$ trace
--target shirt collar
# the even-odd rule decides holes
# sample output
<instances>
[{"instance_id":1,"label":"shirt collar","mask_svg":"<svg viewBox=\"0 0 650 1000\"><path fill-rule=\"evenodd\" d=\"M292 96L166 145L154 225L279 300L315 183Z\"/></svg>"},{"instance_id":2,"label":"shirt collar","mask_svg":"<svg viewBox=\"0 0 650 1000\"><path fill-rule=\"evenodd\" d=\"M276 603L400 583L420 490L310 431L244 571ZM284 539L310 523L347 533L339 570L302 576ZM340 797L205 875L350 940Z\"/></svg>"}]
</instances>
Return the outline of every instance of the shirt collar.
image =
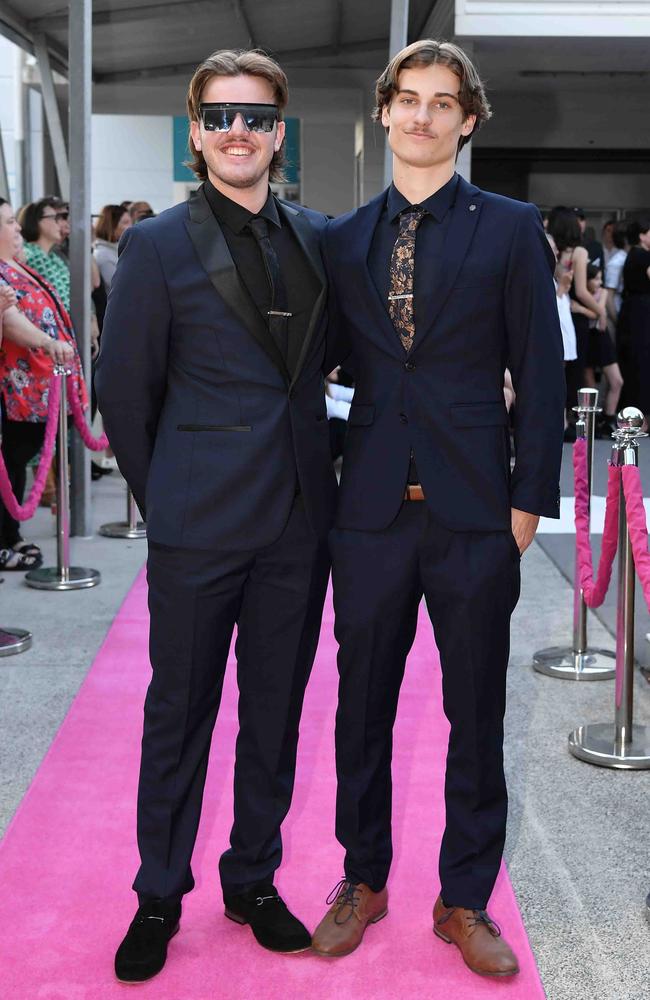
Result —
<instances>
[{"instance_id":1,"label":"shirt collar","mask_svg":"<svg viewBox=\"0 0 650 1000\"><path fill-rule=\"evenodd\" d=\"M431 215L439 222L443 220L447 212L452 206L455 200L458 183L458 174L454 173L451 179L442 187L419 205L427 213ZM414 207L392 183L388 191L386 206L389 221L392 222L396 220L400 213L407 209Z\"/></svg>"},{"instance_id":2,"label":"shirt collar","mask_svg":"<svg viewBox=\"0 0 650 1000\"><path fill-rule=\"evenodd\" d=\"M282 224L274 195L270 189L265 204L257 215L249 210L230 199L221 192L207 179L204 184L204 191L209 204L218 222L227 225L229 229L238 234L242 232L254 217L262 217L280 228Z\"/></svg>"}]
</instances>

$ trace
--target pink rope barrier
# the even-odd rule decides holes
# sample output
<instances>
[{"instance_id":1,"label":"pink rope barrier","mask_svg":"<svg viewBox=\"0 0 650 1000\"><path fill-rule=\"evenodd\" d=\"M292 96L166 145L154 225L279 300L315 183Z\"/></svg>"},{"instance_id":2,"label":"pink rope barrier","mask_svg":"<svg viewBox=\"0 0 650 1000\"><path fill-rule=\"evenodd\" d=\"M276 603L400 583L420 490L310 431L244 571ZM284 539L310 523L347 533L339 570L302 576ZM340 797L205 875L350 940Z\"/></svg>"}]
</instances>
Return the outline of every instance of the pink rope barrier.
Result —
<instances>
[{"instance_id":1,"label":"pink rope barrier","mask_svg":"<svg viewBox=\"0 0 650 1000\"><path fill-rule=\"evenodd\" d=\"M26 521L33 517L42 497L47 477L53 458L58 427L58 419L62 384L61 377L53 374L48 391L48 408L45 435L37 472L27 501L20 506L14 495L3 457L0 450L0 498L11 517L19 521ZM109 443L105 434L96 439L88 427L80 400L76 392L73 380L68 375L68 401L75 425L87 447L94 451L104 450Z\"/></svg>"},{"instance_id":2,"label":"pink rope barrier","mask_svg":"<svg viewBox=\"0 0 650 1000\"><path fill-rule=\"evenodd\" d=\"M58 418L61 393L61 378L53 375L48 392L48 408L44 441L37 473L28 499L23 505L19 505L14 495L1 451L0 452L0 497L10 516L19 521L25 521L33 517L43 494L48 472L52 462L58 425Z\"/></svg>"},{"instance_id":3,"label":"pink rope barrier","mask_svg":"<svg viewBox=\"0 0 650 1000\"><path fill-rule=\"evenodd\" d=\"M587 473L587 445L586 440L578 438L575 443L573 453L575 492L575 518L577 565L580 585L585 603L591 609L602 605L610 583L613 563L618 543L618 527L621 469L610 465L609 469L604 530L597 579L593 575L593 563L589 532L589 499Z\"/></svg>"},{"instance_id":4,"label":"pink rope barrier","mask_svg":"<svg viewBox=\"0 0 650 1000\"><path fill-rule=\"evenodd\" d=\"M89 450L96 451L101 451L107 448L109 444L108 439L104 433L98 439L93 436L87 424L81 403L75 391L74 383L70 377L68 380L68 395L72 416L76 427L84 443Z\"/></svg>"},{"instance_id":5,"label":"pink rope barrier","mask_svg":"<svg viewBox=\"0 0 650 1000\"><path fill-rule=\"evenodd\" d=\"M628 530L632 547L636 572L640 581L647 606L650 610L650 553L648 549L648 533L646 521L646 514L639 468L635 466L624 466L622 470L622 476L626 507Z\"/></svg>"}]
</instances>

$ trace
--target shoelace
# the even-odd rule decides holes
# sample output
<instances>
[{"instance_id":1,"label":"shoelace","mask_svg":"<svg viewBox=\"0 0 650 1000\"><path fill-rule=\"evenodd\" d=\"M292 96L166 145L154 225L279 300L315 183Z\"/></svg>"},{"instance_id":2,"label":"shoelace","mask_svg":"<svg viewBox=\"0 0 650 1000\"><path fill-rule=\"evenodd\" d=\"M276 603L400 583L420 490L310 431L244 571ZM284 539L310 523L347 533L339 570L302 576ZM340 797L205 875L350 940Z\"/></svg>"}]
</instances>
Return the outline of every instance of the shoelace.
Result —
<instances>
[{"instance_id":1,"label":"shoelace","mask_svg":"<svg viewBox=\"0 0 650 1000\"><path fill-rule=\"evenodd\" d=\"M336 903L338 911L334 919L337 924L342 925L350 919L354 912L359 902L358 897L359 890L357 885L348 881L346 878L342 878L330 893L326 900L326 904L329 905ZM342 910L345 906L349 906L350 909L346 917L342 920L338 919Z\"/></svg>"},{"instance_id":2,"label":"shoelace","mask_svg":"<svg viewBox=\"0 0 650 1000\"><path fill-rule=\"evenodd\" d=\"M467 918L469 927L474 927L481 924L486 925L490 933L497 937L501 936L501 929L489 916L485 910L480 910L476 909L471 911L472 916ZM442 925L448 921L457 908L452 907L438 920L438 924Z\"/></svg>"},{"instance_id":3,"label":"shoelace","mask_svg":"<svg viewBox=\"0 0 650 1000\"><path fill-rule=\"evenodd\" d=\"M485 910L473 910L473 917L468 922L470 926L476 926L481 924L485 924L490 932L494 936L498 937L501 936L501 929L489 916Z\"/></svg>"}]
</instances>

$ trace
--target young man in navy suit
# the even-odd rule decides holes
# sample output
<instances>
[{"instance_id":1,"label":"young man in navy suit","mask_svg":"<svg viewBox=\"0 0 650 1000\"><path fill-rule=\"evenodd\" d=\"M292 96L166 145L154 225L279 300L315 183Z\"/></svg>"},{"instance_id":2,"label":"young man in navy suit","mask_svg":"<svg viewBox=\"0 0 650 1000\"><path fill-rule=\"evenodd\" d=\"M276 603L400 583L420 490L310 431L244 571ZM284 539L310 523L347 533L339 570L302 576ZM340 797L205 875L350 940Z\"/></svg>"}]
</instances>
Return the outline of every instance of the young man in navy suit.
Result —
<instances>
[{"instance_id":1,"label":"young man in navy suit","mask_svg":"<svg viewBox=\"0 0 650 1000\"><path fill-rule=\"evenodd\" d=\"M325 345L325 280L318 242L327 217L274 198L268 181L280 179L288 80L280 67L263 53L222 51L212 54L196 71L187 93L194 170L203 183L190 201L132 227L123 238L105 320L96 383L100 406L112 448L148 524L151 681L146 698L138 804L138 841L141 863L134 885L141 904L115 959L117 977L128 982L147 980L163 968L169 939L178 931L182 896L195 885L190 865L199 819L211 737L218 710L227 655L235 625L239 708L231 847L221 857L220 872L227 917L250 927L262 946L284 953L308 949L311 936L280 899L272 879L281 859L280 827L291 802L302 700L316 649L329 567L327 537L334 515L336 484L331 462L322 373Z\"/></svg>"},{"instance_id":2,"label":"young man in navy suit","mask_svg":"<svg viewBox=\"0 0 650 1000\"><path fill-rule=\"evenodd\" d=\"M507 798L503 767L503 727L510 618L519 596L521 555L533 540L540 516L558 517L564 398L563 357L552 276L554 263L536 207L478 190L455 173L456 154L491 113L479 76L465 53L453 44L422 40L398 53L378 80L376 115L385 127L393 154L393 184L365 207L329 223L324 238L335 356L356 374L356 390L349 417L336 525L330 536L340 675L336 736L338 784L336 834L345 849L345 877L312 942L317 952L336 957L357 948L367 926L387 913L387 881L391 860L391 766L392 732L406 659L414 639L419 605L424 594L442 662L444 708L451 725L445 786L446 824L440 855L441 893L434 906L434 930L440 939L458 945L469 968L482 975L509 976L518 972L517 960L485 910L501 863L506 826ZM511 475L508 419L503 392L505 367L511 371L516 395L515 429L516 463Z\"/></svg>"}]
</instances>

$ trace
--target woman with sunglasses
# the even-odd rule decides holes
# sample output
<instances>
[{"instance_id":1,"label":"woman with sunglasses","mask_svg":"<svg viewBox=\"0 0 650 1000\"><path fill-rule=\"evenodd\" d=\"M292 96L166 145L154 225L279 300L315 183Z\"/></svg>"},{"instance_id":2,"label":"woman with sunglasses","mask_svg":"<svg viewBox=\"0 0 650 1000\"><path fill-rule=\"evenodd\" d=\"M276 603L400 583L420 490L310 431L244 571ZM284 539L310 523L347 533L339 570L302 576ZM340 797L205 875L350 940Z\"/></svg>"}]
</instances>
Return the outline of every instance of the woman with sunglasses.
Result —
<instances>
[{"instance_id":1,"label":"woman with sunglasses","mask_svg":"<svg viewBox=\"0 0 650 1000\"><path fill-rule=\"evenodd\" d=\"M66 310L70 309L70 274L68 262L55 251L63 238L61 223L68 217L68 212L62 208L59 200L53 197L45 197L24 207L18 216L25 245L24 250L25 263L54 287Z\"/></svg>"}]
</instances>

